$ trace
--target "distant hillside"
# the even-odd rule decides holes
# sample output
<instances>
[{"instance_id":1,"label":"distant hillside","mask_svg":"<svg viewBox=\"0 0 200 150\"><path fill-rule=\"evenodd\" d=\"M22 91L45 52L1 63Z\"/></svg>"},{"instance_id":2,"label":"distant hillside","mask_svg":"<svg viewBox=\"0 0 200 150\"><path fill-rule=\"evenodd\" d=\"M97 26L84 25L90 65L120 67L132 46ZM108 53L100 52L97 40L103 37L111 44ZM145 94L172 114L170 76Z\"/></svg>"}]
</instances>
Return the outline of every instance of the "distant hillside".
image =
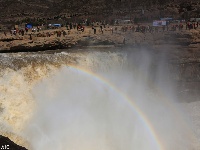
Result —
<instances>
[{"instance_id":1,"label":"distant hillside","mask_svg":"<svg viewBox=\"0 0 200 150\"><path fill-rule=\"evenodd\" d=\"M98 19L105 19L110 17L114 18L126 16L130 16L133 17L141 15L141 10L144 9L147 14L152 17L162 17L167 16L182 17L199 16L200 12L200 4L199 0L190 1L188 0L0 0L0 7L1 11L0 16L1 24L21 22L26 19L33 18L42 18L43 20L47 18L59 17L63 16L68 17L75 16L80 18L85 16L94 17Z\"/></svg>"}]
</instances>

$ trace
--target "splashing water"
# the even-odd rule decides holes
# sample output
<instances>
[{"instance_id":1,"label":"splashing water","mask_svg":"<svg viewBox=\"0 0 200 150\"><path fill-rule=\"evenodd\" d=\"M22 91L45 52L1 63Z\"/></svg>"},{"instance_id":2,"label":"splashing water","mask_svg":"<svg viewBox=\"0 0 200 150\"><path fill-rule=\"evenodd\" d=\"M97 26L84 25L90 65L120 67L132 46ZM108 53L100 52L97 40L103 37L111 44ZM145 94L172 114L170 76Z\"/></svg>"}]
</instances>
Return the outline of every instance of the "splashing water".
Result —
<instances>
[{"instance_id":1,"label":"splashing water","mask_svg":"<svg viewBox=\"0 0 200 150\"><path fill-rule=\"evenodd\" d=\"M136 56L122 55L96 52L77 56L76 64L67 66L61 61L62 67L53 72L55 73L47 77L45 72L50 72L55 69L47 69L38 67L29 78L24 79L19 75L20 82L19 87L23 87L26 97L21 99L21 105L24 101L22 99L29 100L35 103L27 102L26 110L27 114L21 118L26 122L14 126L10 122L10 127L30 143L30 149L37 150L47 149L52 150L56 149L61 150L65 149L82 150L86 149L101 150L192 150L199 147L194 144L197 140L193 131L193 127L188 118L187 112L176 101L173 85L167 81L167 73L162 70L163 63L159 61L160 65L156 68L152 57L147 53L140 53ZM32 83L31 86L28 84L33 77L37 78L37 82ZM34 73L38 69L38 76ZM8 110L12 110L9 104ZM14 121L19 123L20 119ZM9 81L8 88L11 85ZM17 107L13 110L19 110Z\"/></svg>"}]
</instances>

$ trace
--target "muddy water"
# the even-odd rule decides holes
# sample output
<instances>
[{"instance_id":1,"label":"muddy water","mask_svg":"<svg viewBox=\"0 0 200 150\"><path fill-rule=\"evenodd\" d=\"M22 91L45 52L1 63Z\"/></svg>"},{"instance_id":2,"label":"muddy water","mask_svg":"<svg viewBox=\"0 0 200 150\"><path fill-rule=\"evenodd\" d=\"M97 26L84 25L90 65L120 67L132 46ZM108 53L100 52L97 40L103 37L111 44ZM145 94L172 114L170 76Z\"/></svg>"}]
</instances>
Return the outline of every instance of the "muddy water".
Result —
<instances>
[{"instance_id":1,"label":"muddy water","mask_svg":"<svg viewBox=\"0 0 200 150\"><path fill-rule=\"evenodd\" d=\"M200 105L197 97L191 97L191 103L185 103L185 101L179 99L179 90L176 85L174 75L177 72L172 72L168 60L165 55L146 50L129 50L97 49L93 50L80 49L70 52L64 51L55 51L32 53L14 53L0 54L0 92L0 104L1 134L7 136L17 143L30 149L52 149L50 148L65 149L66 145L70 149L124 149L122 148L131 149L151 150L162 149L170 150L187 149L198 149L199 143L199 125L200 119L198 105ZM110 89L96 81L96 78L91 80L94 76L100 76L113 84L121 91L131 99L131 103L136 103L145 117L143 117L144 123L142 123L135 115L127 105L112 100L120 98L116 97ZM77 117L77 115L70 125L65 121L58 119L62 127L58 124L54 129L54 123L46 118L56 117L62 114L76 114L76 109L83 109L82 113L87 115ZM73 100L77 102L75 105L71 100L50 103L44 99L55 99L64 93L63 89L77 89L63 96L73 98L73 93L81 96ZM30 126L36 123L37 129L44 130L42 134ZM93 98L86 101L78 99L84 96ZM80 142L85 138L89 138L92 142ZM50 115L49 109L56 112L56 116ZM70 141L67 145L63 144L63 138ZM59 105L66 105L66 107L62 112L62 107ZM63 120L67 120L71 117L67 115ZM187 90L180 91L183 93L188 93L188 87ZM53 140L57 147L51 146ZM43 120L50 124L45 126ZM105 119L101 114L108 115ZM54 105L60 108L54 110ZM141 124L146 124L147 132L144 126ZM71 131L64 131L68 127ZM90 116L96 120L91 121ZM83 122L80 120L87 120L87 123ZM90 103L95 103L90 108ZM104 127L98 125L104 123ZM83 95L82 89L86 90ZM44 100L45 105L40 101ZM47 137L50 140L43 140ZM80 145L77 148L77 141ZM92 93L97 93L95 97ZM56 131L51 134L51 130ZM91 128L87 127L94 124ZM56 129L60 127L61 131ZM34 132L39 134L35 136ZM63 130L63 134L59 133ZM82 133L83 129L86 132ZM77 133L72 131L79 131ZM142 116L140 112L139 116Z\"/></svg>"},{"instance_id":2,"label":"muddy water","mask_svg":"<svg viewBox=\"0 0 200 150\"><path fill-rule=\"evenodd\" d=\"M38 83L59 71L62 66L75 65L86 69L93 70L100 70L104 71L109 70L110 67L116 65L122 65L126 54L115 53L99 52L93 52L89 53L86 51L82 52L80 49L80 52L72 53L63 52L57 53L55 51L36 53L27 53L1 54L0 66L1 70L0 75L0 87L1 95L0 93L1 113L1 134L7 136L17 143L21 145L28 146L26 140L22 137L21 132L34 112L35 105L36 105L32 92L33 87Z\"/></svg>"}]
</instances>

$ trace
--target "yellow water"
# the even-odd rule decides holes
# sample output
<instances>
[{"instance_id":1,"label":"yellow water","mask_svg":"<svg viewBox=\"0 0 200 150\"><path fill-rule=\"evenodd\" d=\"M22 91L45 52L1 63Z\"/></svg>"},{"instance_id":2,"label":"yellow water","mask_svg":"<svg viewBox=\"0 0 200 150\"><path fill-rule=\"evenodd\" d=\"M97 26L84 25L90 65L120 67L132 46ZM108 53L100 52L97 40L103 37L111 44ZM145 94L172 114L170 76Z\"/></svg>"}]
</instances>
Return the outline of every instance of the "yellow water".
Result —
<instances>
[{"instance_id":1,"label":"yellow water","mask_svg":"<svg viewBox=\"0 0 200 150\"><path fill-rule=\"evenodd\" d=\"M153 59L149 54L143 53L130 58L128 53L94 52L85 52L69 53L63 52L58 54L13 54L1 55L0 92L0 129L0 134L7 136L16 143L30 149L36 150L51 149L63 150L67 149L80 150L86 149L105 150L120 150L124 149L131 150L198 150L199 142L192 122L188 116L189 112L176 102L175 92L171 83L167 84L160 81L163 77L168 75L158 69L153 73L157 78L153 80L151 71L152 67ZM103 77L115 86L114 90L104 81L96 75ZM123 92L128 98L122 98ZM133 103L137 104L138 108ZM170 87L169 91L166 90ZM93 72L94 74L88 73Z\"/></svg>"}]
</instances>

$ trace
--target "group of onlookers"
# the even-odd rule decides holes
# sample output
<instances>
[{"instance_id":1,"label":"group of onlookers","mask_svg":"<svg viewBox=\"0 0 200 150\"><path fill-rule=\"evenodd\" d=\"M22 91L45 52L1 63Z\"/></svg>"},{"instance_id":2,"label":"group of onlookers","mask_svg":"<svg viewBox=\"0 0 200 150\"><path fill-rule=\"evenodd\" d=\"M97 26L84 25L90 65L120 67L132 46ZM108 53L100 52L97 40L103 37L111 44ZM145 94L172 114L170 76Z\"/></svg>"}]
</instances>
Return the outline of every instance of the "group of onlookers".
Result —
<instances>
[{"instance_id":1,"label":"group of onlookers","mask_svg":"<svg viewBox=\"0 0 200 150\"><path fill-rule=\"evenodd\" d=\"M180 22L182 23L176 24L169 24L161 26L155 26L139 24L137 25L129 25L117 26L113 26L109 28L109 25L106 26L105 24L100 24L97 26L92 25L92 29L94 32L95 35L98 27L99 28L99 32L103 34L105 30L106 31L110 31L111 34L113 34L113 32L117 33L118 31L123 32L127 32L127 31L131 32L135 32L148 33L146 32L152 33L156 33L161 31L165 32L166 31L182 31L184 26L184 23ZM81 24L69 23L70 24L66 25L67 33L66 31L62 29L62 30L55 31L55 33L49 31L44 34L45 33L41 34L41 27L40 29L39 27L35 28L29 29L26 27L23 29L18 29L14 28L13 30L10 30L10 35L20 35L24 36L26 34L24 33L31 34L30 31L34 32L40 32L36 35L43 37L49 37L52 35L56 35L57 37L61 37L61 34L64 38L67 34L70 34L70 31L73 29L78 31L78 33L83 32L85 31L85 27L82 25ZM195 29L196 29L199 27L199 23L197 22L186 22L185 24L186 30ZM7 34L8 33L4 32L4 35L7 36Z\"/></svg>"},{"instance_id":2,"label":"group of onlookers","mask_svg":"<svg viewBox=\"0 0 200 150\"><path fill-rule=\"evenodd\" d=\"M13 35L17 35L18 34L24 36L25 32L29 32L25 29L26 30L22 29L15 28L12 30L10 30L10 35L12 36ZM4 35L7 36L7 34L4 30Z\"/></svg>"},{"instance_id":3,"label":"group of onlookers","mask_svg":"<svg viewBox=\"0 0 200 150\"><path fill-rule=\"evenodd\" d=\"M199 22L187 22L186 25L186 30L188 30L195 29L199 27Z\"/></svg>"}]
</instances>

